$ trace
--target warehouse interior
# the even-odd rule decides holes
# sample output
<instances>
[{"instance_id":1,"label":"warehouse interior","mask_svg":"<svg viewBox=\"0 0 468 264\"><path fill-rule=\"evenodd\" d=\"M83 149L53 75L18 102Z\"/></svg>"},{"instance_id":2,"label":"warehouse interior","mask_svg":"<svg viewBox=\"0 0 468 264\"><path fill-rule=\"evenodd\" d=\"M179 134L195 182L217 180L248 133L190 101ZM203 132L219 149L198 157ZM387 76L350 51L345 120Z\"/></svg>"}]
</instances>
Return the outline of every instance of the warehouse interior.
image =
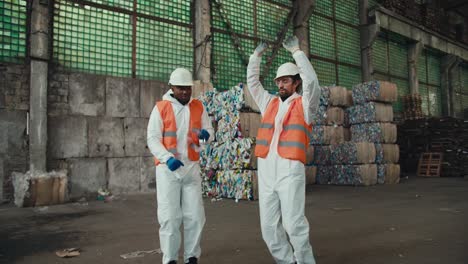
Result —
<instances>
[{"instance_id":1,"label":"warehouse interior","mask_svg":"<svg viewBox=\"0 0 468 264\"><path fill-rule=\"evenodd\" d=\"M311 137L306 167L307 195L306 211L311 223L312 244L319 263L466 263L468 256L462 249L468 245L466 237L468 170L468 2L464 0L265 0L0 0L0 210L3 215L0 248L0 263L49 263L62 260L48 253L63 245L84 247L81 257L66 259L70 262L127 263L120 253L158 247L155 202L156 182L153 157L147 146L146 130L152 109L169 88L168 77L175 68L183 67L191 71L195 80L193 95L203 101L216 129L215 140L202 151L201 162L208 230L213 231L202 239L207 249L206 263L271 263L259 230L257 200L257 168L253 150L261 115L246 86L246 69L250 55L262 40L269 45L261 66L261 81L271 94L278 92L274 80L277 67L293 59L281 44L286 37L296 35L315 70L321 87L320 105ZM143 263L161 263L159 254L152 252L138 258ZM367 246L349 245L349 234ZM217 256L222 237L231 237ZM107 226L117 216L116 227ZM119 236L130 242L119 244ZM34 235L29 242L27 232ZM15 249L24 243L23 250Z\"/></svg>"}]
</instances>

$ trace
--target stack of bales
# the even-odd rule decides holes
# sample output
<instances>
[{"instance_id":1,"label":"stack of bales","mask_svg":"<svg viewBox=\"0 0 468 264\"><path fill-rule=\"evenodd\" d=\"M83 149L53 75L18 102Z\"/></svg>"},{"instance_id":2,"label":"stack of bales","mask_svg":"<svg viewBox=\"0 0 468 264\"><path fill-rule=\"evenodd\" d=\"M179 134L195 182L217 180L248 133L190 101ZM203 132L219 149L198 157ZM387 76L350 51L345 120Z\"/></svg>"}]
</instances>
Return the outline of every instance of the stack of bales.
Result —
<instances>
[{"instance_id":1,"label":"stack of bales","mask_svg":"<svg viewBox=\"0 0 468 264\"><path fill-rule=\"evenodd\" d=\"M354 106L347 109L351 133L351 141L360 143L365 142L374 143L375 147L375 161L377 173L377 183L398 183L400 176L400 167L398 163L399 155L399 147L395 144L397 139L397 131L396 124L392 124L393 118L393 113L392 102L397 101L397 88L395 84L389 82L377 81L369 81L371 82L362 83L354 86L352 93ZM374 170L373 165L371 170Z\"/></svg>"},{"instance_id":2,"label":"stack of bales","mask_svg":"<svg viewBox=\"0 0 468 264\"><path fill-rule=\"evenodd\" d=\"M229 90L221 92L214 90L204 92L199 96L212 119L213 125L216 129L215 136L215 140L209 144L202 145L200 150L201 154L201 163L203 183L203 191L205 195L217 198L252 199L256 199L256 175L252 149L254 145L254 138L250 137L245 137L241 129L240 121L241 117L240 111L243 106L243 91L241 87L234 87Z\"/></svg>"},{"instance_id":3,"label":"stack of bales","mask_svg":"<svg viewBox=\"0 0 468 264\"><path fill-rule=\"evenodd\" d=\"M308 183L312 183L316 182L320 184L329 183L330 170L330 166L341 164L338 157L332 156L335 152L333 150L336 146L349 140L349 130L346 126L345 107L352 105L351 93L343 87L338 86L326 87L328 86L321 87L320 103L316 114L314 118L310 144L307 157L306 174Z\"/></svg>"}]
</instances>

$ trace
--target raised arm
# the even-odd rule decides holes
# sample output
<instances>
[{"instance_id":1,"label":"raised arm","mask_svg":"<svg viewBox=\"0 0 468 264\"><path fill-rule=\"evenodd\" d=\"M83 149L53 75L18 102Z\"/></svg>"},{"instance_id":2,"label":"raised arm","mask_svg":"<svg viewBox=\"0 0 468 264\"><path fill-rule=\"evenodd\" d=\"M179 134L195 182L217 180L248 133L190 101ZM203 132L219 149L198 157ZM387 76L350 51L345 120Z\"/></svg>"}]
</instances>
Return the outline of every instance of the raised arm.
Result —
<instances>
[{"instance_id":1,"label":"raised arm","mask_svg":"<svg viewBox=\"0 0 468 264\"><path fill-rule=\"evenodd\" d=\"M260 74L260 69L261 57L263 53L267 47L267 43L261 42L257 47L252 55L250 56L249 63L247 67L247 82L248 88L254 100L258 106L260 110L262 115L263 115L266 109L269 102L274 96L268 93L263 87L259 80Z\"/></svg>"},{"instance_id":2,"label":"raised arm","mask_svg":"<svg viewBox=\"0 0 468 264\"><path fill-rule=\"evenodd\" d=\"M297 37L293 36L288 38L284 41L283 46L289 51L290 51L298 67L299 71L302 81L302 100L304 111L305 120L307 124L311 123L314 115L315 115L318 109L320 96L320 88L317 76L309 60L303 51L300 50L299 46L299 42Z\"/></svg>"}]
</instances>

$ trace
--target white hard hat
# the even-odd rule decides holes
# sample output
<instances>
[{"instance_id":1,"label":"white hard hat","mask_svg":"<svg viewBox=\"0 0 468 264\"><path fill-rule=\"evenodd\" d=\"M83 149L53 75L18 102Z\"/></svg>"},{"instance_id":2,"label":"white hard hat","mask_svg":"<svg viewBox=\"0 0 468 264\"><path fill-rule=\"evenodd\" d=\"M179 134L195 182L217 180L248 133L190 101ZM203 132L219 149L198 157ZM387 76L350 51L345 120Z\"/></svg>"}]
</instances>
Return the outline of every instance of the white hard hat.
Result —
<instances>
[{"instance_id":1,"label":"white hard hat","mask_svg":"<svg viewBox=\"0 0 468 264\"><path fill-rule=\"evenodd\" d=\"M275 80L281 77L286 76L294 76L298 74L299 74L299 72L298 67L293 63L289 62L283 64L278 68Z\"/></svg>"},{"instance_id":2,"label":"white hard hat","mask_svg":"<svg viewBox=\"0 0 468 264\"><path fill-rule=\"evenodd\" d=\"M169 81L169 85L178 86L193 86L193 81L191 72L186 69L182 68L177 68L171 73Z\"/></svg>"}]
</instances>

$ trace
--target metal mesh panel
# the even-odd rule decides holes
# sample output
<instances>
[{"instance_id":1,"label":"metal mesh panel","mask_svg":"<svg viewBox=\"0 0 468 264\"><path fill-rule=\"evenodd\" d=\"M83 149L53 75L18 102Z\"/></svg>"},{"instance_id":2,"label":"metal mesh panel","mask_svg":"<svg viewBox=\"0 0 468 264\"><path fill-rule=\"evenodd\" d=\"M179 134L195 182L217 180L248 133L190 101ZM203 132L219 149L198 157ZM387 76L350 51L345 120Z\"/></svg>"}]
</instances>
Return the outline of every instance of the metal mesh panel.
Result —
<instances>
[{"instance_id":1,"label":"metal mesh panel","mask_svg":"<svg viewBox=\"0 0 468 264\"><path fill-rule=\"evenodd\" d=\"M404 111L401 97L410 93L409 88L409 84L407 80L404 80L396 78L392 78L391 81L397 85L398 94L398 98L397 102L393 103L393 108L395 112L402 112Z\"/></svg>"},{"instance_id":2,"label":"metal mesh panel","mask_svg":"<svg viewBox=\"0 0 468 264\"><path fill-rule=\"evenodd\" d=\"M0 61L5 62L13 62L17 63L23 61L26 55L26 1L20 0L21 1L9 0L2 0L0 4Z\"/></svg>"},{"instance_id":3,"label":"metal mesh panel","mask_svg":"<svg viewBox=\"0 0 468 264\"><path fill-rule=\"evenodd\" d=\"M371 9L377 6L378 5L378 1L376 0L369 0L368 3L369 9Z\"/></svg>"},{"instance_id":4,"label":"metal mesh panel","mask_svg":"<svg viewBox=\"0 0 468 264\"><path fill-rule=\"evenodd\" d=\"M191 20L190 3L192 1L186 0L178 0L164 1L162 4L160 0L137 0L137 12L145 14L159 17L163 17L175 21L191 24ZM125 2L129 2L132 3L133 1L126 0Z\"/></svg>"},{"instance_id":5,"label":"metal mesh panel","mask_svg":"<svg viewBox=\"0 0 468 264\"><path fill-rule=\"evenodd\" d=\"M221 8L224 12L224 14L230 23L233 28L234 32L239 34L254 35L254 24L253 20L254 16L254 6L252 0L239 1L227 0L217 0L217 2L221 4ZM220 29L226 29L226 25L224 21L221 17L218 9L214 3L212 6L212 15L213 27Z\"/></svg>"},{"instance_id":6,"label":"metal mesh panel","mask_svg":"<svg viewBox=\"0 0 468 264\"><path fill-rule=\"evenodd\" d=\"M267 2L263 1L258 1L257 6L257 32L258 36L262 39L272 40L276 40L277 35L286 23L287 16L290 10L286 8ZM293 35L292 27L289 27L288 35Z\"/></svg>"},{"instance_id":7,"label":"metal mesh panel","mask_svg":"<svg viewBox=\"0 0 468 264\"><path fill-rule=\"evenodd\" d=\"M426 57L425 52L422 52L419 58L417 63L417 67L418 81L427 83L427 70Z\"/></svg>"},{"instance_id":8,"label":"metal mesh panel","mask_svg":"<svg viewBox=\"0 0 468 264\"><path fill-rule=\"evenodd\" d=\"M442 110L441 106L442 104L440 87L436 87L428 86L428 103L429 111L431 116L441 116L442 114Z\"/></svg>"},{"instance_id":9,"label":"metal mesh panel","mask_svg":"<svg viewBox=\"0 0 468 264\"><path fill-rule=\"evenodd\" d=\"M337 37L338 61L356 65L361 65L360 58L360 45L359 30L348 26L336 23Z\"/></svg>"},{"instance_id":10,"label":"metal mesh panel","mask_svg":"<svg viewBox=\"0 0 468 264\"><path fill-rule=\"evenodd\" d=\"M397 42L389 41L389 66L390 74L401 77L406 78L408 78L408 53L406 45Z\"/></svg>"},{"instance_id":11,"label":"metal mesh panel","mask_svg":"<svg viewBox=\"0 0 468 264\"><path fill-rule=\"evenodd\" d=\"M76 4L69 3L64 1L55 1L54 30L54 60L59 62L62 66L79 70L96 73L124 76L131 76L132 35L132 29L131 20L128 15Z\"/></svg>"},{"instance_id":12,"label":"metal mesh panel","mask_svg":"<svg viewBox=\"0 0 468 264\"><path fill-rule=\"evenodd\" d=\"M313 15L309 21L310 25L310 44L311 54L317 55L323 57L331 59L335 59L335 51L333 31L333 21L322 17L317 15Z\"/></svg>"},{"instance_id":13,"label":"metal mesh panel","mask_svg":"<svg viewBox=\"0 0 468 264\"><path fill-rule=\"evenodd\" d=\"M232 45L230 35L215 32L213 35L214 46L213 44L213 54L215 70L212 76L215 87L221 90L227 89L241 82L245 82L246 78L246 65L242 65L242 62L238 54ZM254 50L254 45L253 41L243 39L243 46L249 50Z\"/></svg>"},{"instance_id":14,"label":"metal mesh panel","mask_svg":"<svg viewBox=\"0 0 468 264\"><path fill-rule=\"evenodd\" d=\"M129 10L133 10L133 1L125 0L88 0L91 2L108 6L116 7L125 9Z\"/></svg>"},{"instance_id":15,"label":"metal mesh panel","mask_svg":"<svg viewBox=\"0 0 468 264\"><path fill-rule=\"evenodd\" d=\"M315 4L316 5L314 11L315 12L331 17L333 16L333 1L335 0L323 0L319 1L316 1Z\"/></svg>"},{"instance_id":16,"label":"metal mesh panel","mask_svg":"<svg viewBox=\"0 0 468 264\"><path fill-rule=\"evenodd\" d=\"M428 78L427 82L431 84L433 84L439 86L441 81L441 70L440 66L441 62L440 57L434 54L428 52L427 56Z\"/></svg>"},{"instance_id":17,"label":"metal mesh panel","mask_svg":"<svg viewBox=\"0 0 468 264\"><path fill-rule=\"evenodd\" d=\"M355 25L359 25L359 11L358 2L360 1L354 0L353 1L347 0L336 0L335 9L335 15L336 19L345 22Z\"/></svg>"},{"instance_id":18,"label":"metal mesh panel","mask_svg":"<svg viewBox=\"0 0 468 264\"><path fill-rule=\"evenodd\" d=\"M388 72L388 62L387 47L387 43L385 39L381 37L378 37L374 42L372 48L372 57L374 69L378 71L384 72Z\"/></svg>"},{"instance_id":19,"label":"metal mesh panel","mask_svg":"<svg viewBox=\"0 0 468 264\"><path fill-rule=\"evenodd\" d=\"M312 64L316 72L320 85L325 86L334 85L337 83L336 76L335 68L335 64L319 60L312 60Z\"/></svg>"},{"instance_id":20,"label":"metal mesh panel","mask_svg":"<svg viewBox=\"0 0 468 264\"><path fill-rule=\"evenodd\" d=\"M346 87L347 89L351 90L353 85L357 84L362 82L361 75L361 69L347 66L339 65L338 67L339 85L342 86Z\"/></svg>"},{"instance_id":21,"label":"metal mesh panel","mask_svg":"<svg viewBox=\"0 0 468 264\"><path fill-rule=\"evenodd\" d=\"M147 78L162 80L167 80L171 72L178 67L183 67L190 70L193 65L193 58L192 35L190 28L164 23L143 18L139 18L137 30L137 76L144 79Z\"/></svg>"},{"instance_id":22,"label":"metal mesh panel","mask_svg":"<svg viewBox=\"0 0 468 264\"><path fill-rule=\"evenodd\" d=\"M269 1L277 3L288 6L292 6L292 4L291 0L271 0Z\"/></svg>"},{"instance_id":23,"label":"metal mesh panel","mask_svg":"<svg viewBox=\"0 0 468 264\"><path fill-rule=\"evenodd\" d=\"M421 96L422 101L421 105L422 111L427 117L429 114L429 109L428 94L428 90L426 85L424 84L419 84L419 93Z\"/></svg>"}]
</instances>

